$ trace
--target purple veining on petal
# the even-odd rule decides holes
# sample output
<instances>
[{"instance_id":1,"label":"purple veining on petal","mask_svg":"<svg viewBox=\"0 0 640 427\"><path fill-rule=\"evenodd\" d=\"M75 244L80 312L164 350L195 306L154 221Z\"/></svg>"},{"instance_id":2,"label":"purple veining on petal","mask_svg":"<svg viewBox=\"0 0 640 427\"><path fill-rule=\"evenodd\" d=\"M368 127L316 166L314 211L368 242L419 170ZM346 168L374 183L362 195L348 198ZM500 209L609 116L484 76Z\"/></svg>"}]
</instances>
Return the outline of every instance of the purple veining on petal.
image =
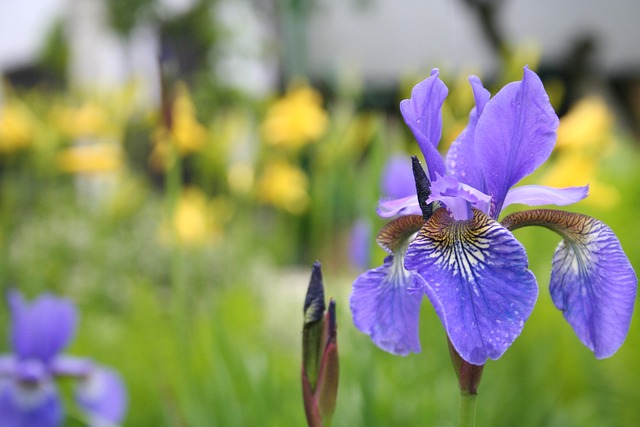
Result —
<instances>
[{"instance_id":1,"label":"purple veining on petal","mask_svg":"<svg viewBox=\"0 0 640 427\"><path fill-rule=\"evenodd\" d=\"M496 208L493 216L497 218L508 190L524 177L530 174L548 158L554 146L559 120L552 107L539 77L532 71L525 67L523 81L508 84L487 103L478 121L475 134L476 152L483 171L487 193L493 196Z\"/></svg>"},{"instance_id":2,"label":"purple veining on petal","mask_svg":"<svg viewBox=\"0 0 640 427\"><path fill-rule=\"evenodd\" d=\"M562 206L572 204L584 199L588 196L589 189L589 185L577 187L555 188L538 185L527 185L513 188L507 193L503 205L504 208L512 204L523 204L531 206L550 205L557 205Z\"/></svg>"},{"instance_id":3,"label":"purple veining on petal","mask_svg":"<svg viewBox=\"0 0 640 427\"><path fill-rule=\"evenodd\" d=\"M441 109L448 92L446 85L440 80L438 70L434 68L430 77L415 86L412 91L410 99L401 101L400 109L406 123L412 131L425 158L430 179L434 181L436 173L445 174L444 162L437 148L442 133L442 116Z\"/></svg>"},{"instance_id":4,"label":"purple veining on petal","mask_svg":"<svg viewBox=\"0 0 640 427\"><path fill-rule=\"evenodd\" d=\"M397 355L406 355L412 352L421 352L418 332L419 312L422 298L421 294L408 292L408 288L414 288L424 286L423 281L418 275L406 271L403 266L403 257L388 256L384 261L384 265L368 271L357 278L354 283L350 301L354 324L359 330L368 335L377 346L384 350Z\"/></svg>"},{"instance_id":5,"label":"purple veining on petal","mask_svg":"<svg viewBox=\"0 0 640 427\"><path fill-rule=\"evenodd\" d=\"M527 267L527 258L523 247L509 231L483 213L476 210L472 221L454 221L444 209L438 209L406 251L405 266L409 271L414 271L425 279L425 291L435 308L452 343L463 359L472 364L484 364L486 360L499 358L519 335L534 306L538 291L535 278Z\"/></svg>"},{"instance_id":6,"label":"purple veining on petal","mask_svg":"<svg viewBox=\"0 0 640 427\"><path fill-rule=\"evenodd\" d=\"M62 351L69 343L75 331L76 319L76 312L73 303L69 300L55 297L49 294L45 294L30 302L26 302L18 292L14 291L9 296L12 320L11 336L13 348L18 357L24 359L35 358L47 363L58 353Z\"/></svg>"}]
</instances>

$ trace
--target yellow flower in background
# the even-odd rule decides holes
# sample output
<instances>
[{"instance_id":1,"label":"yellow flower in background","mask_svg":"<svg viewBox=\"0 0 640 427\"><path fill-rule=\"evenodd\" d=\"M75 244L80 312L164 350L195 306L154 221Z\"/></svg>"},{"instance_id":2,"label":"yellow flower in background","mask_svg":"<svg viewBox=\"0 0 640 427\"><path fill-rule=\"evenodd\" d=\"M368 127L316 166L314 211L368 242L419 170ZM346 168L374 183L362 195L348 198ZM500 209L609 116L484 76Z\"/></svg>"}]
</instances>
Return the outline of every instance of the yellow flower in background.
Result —
<instances>
[{"instance_id":1,"label":"yellow flower in background","mask_svg":"<svg viewBox=\"0 0 640 427\"><path fill-rule=\"evenodd\" d=\"M174 141L181 155L184 155L199 151L205 144L207 137L207 129L199 123L196 118L196 112L187 85L181 82L176 87L176 95L172 107L172 127L171 131L173 135Z\"/></svg>"},{"instance_id":2,"label":"yellow flower in background","mask_svg":"<svg viewBox=\"0 0 640 427\"><path fill-rule=\"evenodd\" d=\"M562 119L558 129L557 148L560 149L598 151L602 148L613 146L616 142L612 132L614 123L613 115L603 98L592 96L583 99L576 103L566 115Z\"/></svg>"},{"instance_id":3,"label":"yellow flower in background","mask_svg":"<svg viewBox=\"0 0 640 427\"><path fill-rule=\"evenodd\" d=\"M187 187L183 191L175 207L171 224L171 229L177 243L182 246L189 247L200 246L209 243L216 244L222 241L224 233L224 225L232 216L233 209L231 204L225 197L218 197L211 200L197 187ZM165 223L163 232L164 240L168 240L168 228Z\"/></svg>"},{"instance_id":4,"label":"yellow flower in background","mask_svg":"<svg viewBox=\"0 0 640 427\"><path fill-rule=\"evenodd\" d=\"M597 177L603 158L614 149L617 143L614 133L614 117L603 98L592 96L583 99L576 103L566 115L561 119L557 134L557 142L554 154L554 158L542 179L544 185L556 187L578 186L588 183L590 196L583 202L594 204L600 207L613 207L620 199L620 195L616 188L601 182Z\"/></svg>"},{"instance_id":5,"label":"yellow flower in background","mask_svg":"<svg viewBox=\"0 0 640 427\"><path fill-rule=\"evenodd\" d=\"M122 167L124 155L120 146L114 143L95 143L91 144L76 145L65 149L57 155L57 165L60 171L67 173L74 174L104 173L116 171Z\"/></svg>"},{"instance_id":6,"label":"yellow flower in background","mask_svg":"<svg viewBox=\"0 0 640 427\"><path fill-rule=\"evenodd\" d=\"M81 138L93 137L106 134L111 132L108 113L94 101L89 101L80 106L75 108L58 105L52 108L52 119L55 126L63 135L76 139Z\"/></svg>"},{"instance_id":7,"label":"yellow flower in background","mask_svg":"<svg viewBox=\"0 0 640 427\"><path fill-rule=\"evenodd\" d=\"M276 161L267 165L265 170L259 182L257 198L261 201L267 203L293 214L301 214L306 210L309 204L308 185L308 179L306 174L298 168L290 164L283 161Z\"/></svg>"},{"instance_id":8,"label":"yellow flower in background","mask_svg":"<svg viewBox=\"0 0 640 427\"><path fill-rule=\"evenodd\" d=\"M204 146L208 137L208 132L206 128L197 121L195 109L187 86L182 82L176 85L174 98L171 111L171 130L167 129L164 124L156 129L152 136L152 141L154 145L150 157L149 162L152 168L158 171L166 170L172 160L171 158L173 146L177 150L177 154L183 156L200 151Z\"/></svg>"},{"instance_id":9,"label":"yellow flower in background","mask_svg":"<svg viewBox=\"0 0 640 427\"><path fill-rule=\"evenodd\" d=\"M10 153L24 148L30 145L34 136L34 123L28 111L16 102L10 102L0 108L0 153Z\"/></svg>"},{"instance_id":10,"label":"yellow flower in background","mask_svg":"<svg viewBox=\"0 0 640 427\"><path fill-rule=\"evenodd\" d=\"M322 98L319 92L309 86L303 85L291 89L271 106L262 125L262 132L265 139L270 145L298 148L320 137L326 130L328 123L327 113L322 107Z\"/></svg>"}]
</instances>

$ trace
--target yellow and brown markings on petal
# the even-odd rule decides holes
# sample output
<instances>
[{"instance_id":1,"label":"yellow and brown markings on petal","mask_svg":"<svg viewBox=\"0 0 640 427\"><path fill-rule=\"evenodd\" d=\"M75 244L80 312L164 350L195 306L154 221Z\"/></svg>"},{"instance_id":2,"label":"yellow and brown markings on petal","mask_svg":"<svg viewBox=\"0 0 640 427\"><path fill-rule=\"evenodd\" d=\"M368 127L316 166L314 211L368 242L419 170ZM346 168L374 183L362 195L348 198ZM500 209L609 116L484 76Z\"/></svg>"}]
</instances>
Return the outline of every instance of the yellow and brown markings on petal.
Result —
<instances>
[{"instance_id":1,"label":"yellow and brown markings on petal","mask_svg":"<svg viewBox=\"0 0 640 427\"><path fill-rule=\"evenodd\" d=\"M439 257L439 264L448 266L455 271L459 270L467 277L471 277L473 269L485 261L485 253L491 245L491 240L501 227L487 215L477 209L473 209L474 218L464 221L456 220L444 209L438 209L424 226L418 235L430 240L433 247L433 254Z\"/></svg>"},{"instance_id":2,"label":"yellow and brown markings on petal","mask_svg":"<svg viewBox=\"0 0 640 427\"><path fill-rule=\"evenodd\" d=\"M424 218L420 215L406 215L398 218L390 222L383 227L377 236L376 241L384 250L391 254L392 254L415 233L416 233L421 229L424 224Z\"/></svg>"}]
</instances>

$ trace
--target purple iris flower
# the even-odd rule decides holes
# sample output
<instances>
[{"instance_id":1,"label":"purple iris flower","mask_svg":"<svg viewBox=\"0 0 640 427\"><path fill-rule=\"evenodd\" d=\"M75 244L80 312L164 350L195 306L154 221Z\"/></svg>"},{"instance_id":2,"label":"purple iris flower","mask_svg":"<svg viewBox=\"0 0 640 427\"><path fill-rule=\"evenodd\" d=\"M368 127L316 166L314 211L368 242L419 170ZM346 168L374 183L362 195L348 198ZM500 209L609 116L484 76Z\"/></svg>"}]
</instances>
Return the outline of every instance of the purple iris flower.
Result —
<instances>
[{"instance_id":1,"label":"purple iris flower","mask_svg":"<svg viewBox=\"0 0 640 427\"><path fill-rule=\"evenodd\" d=\"M476 76L469 78L477 107L471 111L468 124L443 159L437 149L442 127L441 108L448 90L434 69L428 78L414 87L410 99L401 102L400 107L405 121L414 134L426 161L430 183L430 193L421 208L417 197L381 201L377 212L384 217L401 216L383 227L377 241L390 254L382 266L365 273L355 280L350 302L355 325L384 350L400 355L419 351L418 320L422 294L429 298L442 322L452 345L464 360L476 366L500 357L519 335L537 300L538 288L535 277L529 269L525 249L515 238L511 231L527 225L543 226L556 232L563 238L553 257L550 288L553 302L573 328L580 340L600 358L610 357L622 345L629 329L637 288L637 277L615 234L602 222L584 215L557 210L536 209L513 213L498 221L501 211L510 204L545 205L567 205L586 198L588 186L559 189L534 185L512 187L545 162L553 149L559 121L538 76L525 66L523 80L508 84L492 98Z\"/></svg>"},{"instance_id":2,"label":"purple iris flower","mask_svg":"<svg viewBox=\"0 0 640 427\"><path fill-rule=\"evenodd\" d=\"M8 295L12 321L10 335L13 354L0 355L0 425L8 427L53 427L62 425L64 418L63 405L55 383L55 379L64 377L76 380L75 396L77 404L86 414L90 426L114 426L122 420L127 406L127 397L123 382L116 373L87 359L61 355L62 351L67 347L74 333L77 320L76 309L71 301L45 293L30 303L26 302L20 293L14 291Z\"/></svg>"}]
</instances>

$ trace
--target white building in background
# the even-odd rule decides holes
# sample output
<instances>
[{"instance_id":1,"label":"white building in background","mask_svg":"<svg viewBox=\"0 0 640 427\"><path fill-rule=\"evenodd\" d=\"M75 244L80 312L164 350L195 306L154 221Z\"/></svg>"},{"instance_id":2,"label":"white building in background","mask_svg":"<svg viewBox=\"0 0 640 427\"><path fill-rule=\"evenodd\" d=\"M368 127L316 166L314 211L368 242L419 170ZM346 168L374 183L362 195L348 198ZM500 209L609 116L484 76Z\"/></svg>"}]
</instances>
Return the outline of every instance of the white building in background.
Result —
<instances>
[{"instance_id":1,"label":"white building in background","mask_svg":"<svg viewBox=\"0 0 640 427\"><path fill-rule=\"evenodd\" d=\"M435 65L446 67L478 67L490 73L494 59L484 40L474 17L460 0L315 0L315 10L308 26L308 60L311 73L321 75L351 66L372 82L394 80L408 71L428 70ZM142 29L129 46L123 46L121 41L108 33L100 7L102 0L0 0L0 72L29 63L37 55L49 26L60 16L85 16L95 25L82 24L81 19L69 27L74 34L76 30L91 37L74 36L73 51L86 53L87 57L72 60L73 73L98 83L118 82L137 73L147 75L154 72L151 63L156 57L153 29ZM514 44L533 40L539 43L546 60L558 58L575 38L589 32L597 37L596 63L603 71L616 73L640 69L640 25L636 25L640 12L640 0L505 0L501 20L504 32ZM245 81L248 90L259 94L274 83L274 32L267 29L258 12L252 13L247 7L250 3L271 0L224 0L220 15L233 28L241 29L223 51L226 56L221 63L221 74L229 77L229 84L242 85ZM187 7L192 0L162 0L178 8Z\"/></svg>"}]
</instances>

